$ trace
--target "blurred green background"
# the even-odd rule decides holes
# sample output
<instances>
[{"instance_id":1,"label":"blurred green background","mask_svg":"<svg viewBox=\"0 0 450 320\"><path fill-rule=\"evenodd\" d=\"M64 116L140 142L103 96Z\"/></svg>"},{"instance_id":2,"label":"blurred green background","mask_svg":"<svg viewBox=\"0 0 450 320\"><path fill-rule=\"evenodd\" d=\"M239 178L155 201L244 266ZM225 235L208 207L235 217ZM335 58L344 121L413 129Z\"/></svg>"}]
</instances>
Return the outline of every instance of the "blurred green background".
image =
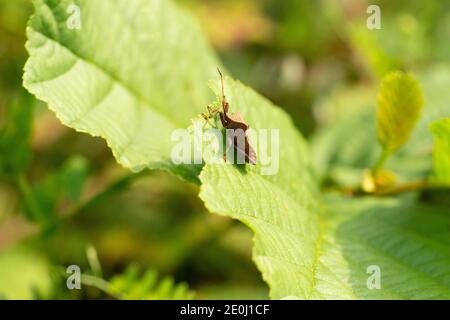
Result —
<instances>
[{"instance_id":1,"label":"blurred green background","mask_svg":"<svg viewBox=\"0 0 450 320\"><path fill-rule=\"evenodd\" d=\"M54 115L21 88L22 69L27 57L24 47L26 23L32 11L31 0L0 0L0 297L10 299L104 299L117 297L136 298L267 299L269 291L251 260L251 233L246 227L229 219L209 214L198 197L198 187L181 181L163 172L145 172L133 175L117 165L103 140L78 133L61 125ZM378 83L385 73L394 69L407 70L419 74L425 89L450 83L450 2L439 0L366 1L362 0L177 0L196 17L232 75L254 88L290 113L296 125L312 142L317 153L318 171L322 178L345 185L353 182L350 166L366 166L376 156L376 152L363 152L368 143L364 135L352 138L350 146L335 146L331 151L329 136L349 137L333 127L340 121L352 126L349 115L358 113L356 120L361 128L367 110L373 111ZM85 275L83 290L66 289L65 267L78 264ZM382 30L369 30L366 26L368 4L381 6ZM330 169L330 158L343 165ZM413 168L422 168L416 161Z\"/></svg>"}]
</instances>

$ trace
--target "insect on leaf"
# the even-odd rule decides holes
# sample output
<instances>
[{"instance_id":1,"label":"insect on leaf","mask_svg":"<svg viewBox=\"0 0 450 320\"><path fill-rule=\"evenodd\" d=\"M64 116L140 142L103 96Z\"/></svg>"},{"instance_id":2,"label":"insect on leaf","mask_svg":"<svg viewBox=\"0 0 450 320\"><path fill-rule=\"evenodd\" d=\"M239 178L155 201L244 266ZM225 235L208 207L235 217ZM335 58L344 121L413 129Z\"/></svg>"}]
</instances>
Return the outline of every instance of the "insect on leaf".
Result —
<instances>
[{"instance_id":1,"label":"insect on leaf","mask_svg":"<svg viewBox=\"0 0 450 320\"><path fill-rule=\"evenodd\" d=\"M254 165L256 164L256 154L254 150L251 146L248 138L246 132L250 126L245 122L244 118L240 112L229 114L229 102L226 100L224 84L224 80L222 72L218 69L221 85L221 96L222 112L219 113L221 122L226 131L227 135L226 150L225 152L227 159L230 152L234 157L234 150L236 150L238 158L238 163L242 164L245 162Z\"/></svg>"}]
</instances>

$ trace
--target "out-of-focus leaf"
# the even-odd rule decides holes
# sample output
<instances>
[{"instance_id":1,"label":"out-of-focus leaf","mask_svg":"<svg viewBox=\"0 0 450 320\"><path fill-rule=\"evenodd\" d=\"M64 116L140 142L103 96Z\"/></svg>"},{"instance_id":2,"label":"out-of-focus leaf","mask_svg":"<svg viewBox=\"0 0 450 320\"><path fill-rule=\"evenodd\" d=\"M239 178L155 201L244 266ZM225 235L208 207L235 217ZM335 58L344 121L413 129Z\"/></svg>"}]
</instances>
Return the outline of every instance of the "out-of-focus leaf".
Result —
<instances>
[{"instance_id":1,"label":"out-of-focus leaf","mask_svg":"<svg viewBox=\"0 0 450 320\"><path fill-rule=\"evenodd\" d=\"M26 56L26 52L23 45L25 40L24 29L26 22L30 15L31 11L30 0L17 0L15 1L0 1L0 76L0 89L1 93L16 91L20 87L21 79L20 75L23 68L23 62Z\"/></svg>"},{"instance_id":2,"label":"out-of-focus leaf","mask_svg":"<svg viewBox=\"0 0 450 320\"><path fill-rule=\"evenodd\" d=\"M171 134L177 127L185 127L192 116L201 112L212 97L207 85L208 81L216 76L216 68L219 64L199 29L190 16L174 6L171 1L150 0L138 1L118 0L57 0L34 0L36 14L29 20L27 49L31 55L25 67L24 86L37 97L46 102L64 124L77 130L105 138L119 163L133 170L139 170L145 167L168 170L187 179L196 180L199 168L194 166L175 166L170 160L170 152L172 147ZM80 30L67 27L68 20L74 18L67 13L69 6L74 3L79 6L81 11Z\"/></svg>"},{"instance_id":3,"label":"out-of-focus leaf","mask_svg":"<svg viewBox=\"0 0 450 320\"><path fill-rule=\"evenodd\" d=\"M14 178L26 168L30 157L30 152L29 148L33 113L33 109L32 100L30 96L23 94L7 105L6 110L0 110L4 112L5 116L0 123L0 176L4 176Z\"/></svg>"},{"instance_id":4,"label":"out-of-focus leaf","mask_svg":"<svg viewBox=\"0 0 450 320\"><path fill-rule=\"evenodd\" d=\"M367 108L369 109L356 112L341 120L326 127L316 133L312 139L312 147L315 165L319 174L322 179L332 179L340 184L350 186L358 183L362 175L362 171L366 168L370 167L376 160L379 153L379 147L376 140L376 131L374 117L375 108Z\"/></svg>"},{"instance_id":5,"label":"out-of-focus leaf","mask_svg":"<svg viewBox=\"0 0 450 320\"><path fill-rule=\"evenodd\" d=\"M114 276L110 281L108 287L108 291L114 295L122 299L145 300L190 300L194 298L194 294L185 283L178 283L177 285L171 277L167 277L159 278L158 273L153 270L146 271L142 277L139 275L139 271L137 267L132 265L122 274Z\"/></svg>"},{"instance_id":6,"label":"out-of-focus leaf","mask_svg":"<svg viewBox=\"0 0 450 320\"><path fill-rule=\"evenodd\" d=\"M198 294L200 299L219 300L235 300L268 300L268 295L267 288L263 287L247 287L240 284L232 286L227 284L228 285L207 285L198 289Z\"/></svg>"},{"instance_id":7,"label":"out-of-focus leaf","mask_svg":"<svg viewBox=\"0 0 450 320\"><path fill-rule=\"evenodd\" d=\"M434 174L433 179L440 183L450 184L450 118L440 120L432 124L431 130L435 139L435 145L433 153Z\"/></svg>"},{"instance_id":8,"label":"out-of-focus leaf","mask_svg":"<svg viewBox=\"0 0 450 320\"><path fill-rule=\"evenodd\" d=\"M316 108L319 121L323 123L312 139L312 148L315 165L321 178L331 179L343 186L355 187L362 177L364 169L372 167L381 151L376 139L375 102L376 98L375 89L352 87L337 90L331 95L323 100ZM431 153L433 141L429 128L430 124L444 117L450 117L449 98L446 94L450 81L450 68L446 65L440 65L417 74L423 88L426 104L409 141L387 160L385 167L398 175L399 181L404 181L424 178L428 175L432 165L431 160Z\"/></svg>"},{"instance_id":9,"label":"out-of-focus leaf","mask_svg":"<svg viewBox=\"0 0 450 320\"><path fill-rule=\"evenodd\" d=\"M362 171L374 163L379 153L379 147L376 141L376 132L374 116L375 112L375 101L376 89L370 86L336 88L328 97L323 98L316 104L314 112L320 127L311 139L313 158L316 170L322 179L330 179L337 182L341 185L347 186L358 185L362 175Z\"/></svg>"},{"instance_id":10,"label":"out-of-focus leaf","mask_svg":"<svg viewBox=\"0 0 450 320\"><path fill-rule=\"evenodd\" d=\"M28 218L47 227L52 227L56 220L59 209L69 204L74 205L80 200L81 193L86 179L88 165L85 159L78 156L71 158L58 170L47 177L41 182L34 185L31 190L30 196L34 202L35 207L31 207L29 201L25 207L25 212Z\"/></svg>"},{"instance_id":11,"label":"out-of-focus leaf","mask_svg":"<svg viewBox=\"0 0 450 320\"><path fill-rule=\"evenodd\" d=\"M226 95L231 107L243 112L246 120L255 128L280 128L281 144L290 146L280 150L280 171L272 176L260 176L258 165L239 169L235 166L206 164L201 174L202 187L200 195L209 210L238 219L251 228L255 232L253 257L271 291L271 297L276 299L289 297L305 299L386 298L450 298L450 256L442 243L449 243L450 239L446 231L450 223L446 211L423 206L414 206L395 200L331 200L325 207L319 194L305 143L285 114L250 89L237 82L226 79ZM383 272L382 281L383 290L370 290L367 286L367 267L377 264ZM427 286L427 291L419 290ZM421 251L414 255L410 253Z\"/></svg>"},{"instance_id":12,"label":"out-of-focus leaf","mask_svg":"<svg viewBox=\"0 0 450 320\"><path fill-rule=\"evenodd\" d=\"M412 75L397 71L389 74L383 79L378 97L377 114L377 133L378 139L382 146L390 154L394 152L404 144L409 138L420 115L424 102L423 93L417 80Z\"/></svg>"},{"instance_id":13,"label":"out-of-focus leaf","mask_svg":"<svg viewBox=\"0 0 450 320\"><path fill-rule=\"evenodd\" d=\"M449 46L441 40L449 36L449 3L445 1L417 1L399 0L394 2L387 0L381 0L376 3L381 7L381 29L369 30L366 25L367 14L359 15L357 19L349 19L347 30L350 42L355 51L360 53L359 58L367 67L368 71L377 78L383 77L386 73L396 69L410 69L420 65L428 65L432 63L449 61ZM361 4L361 14L368 6ZM355 5L357 2L349 2L349 6Z\"/></svg>"},{"instance_id":14,"label":"out-of-focus leaf","mask_svg":"<svg viewBox=\"0 0 450 320\"><path fill-rule=\"evenodd\" d=\"M48 264L41 256L32 251L23 247L13 247L1 253L0 254L0 297L3 299L34 299L34 292L47 293L50 289L51 283Z\"/></svg>"}]
</instances>

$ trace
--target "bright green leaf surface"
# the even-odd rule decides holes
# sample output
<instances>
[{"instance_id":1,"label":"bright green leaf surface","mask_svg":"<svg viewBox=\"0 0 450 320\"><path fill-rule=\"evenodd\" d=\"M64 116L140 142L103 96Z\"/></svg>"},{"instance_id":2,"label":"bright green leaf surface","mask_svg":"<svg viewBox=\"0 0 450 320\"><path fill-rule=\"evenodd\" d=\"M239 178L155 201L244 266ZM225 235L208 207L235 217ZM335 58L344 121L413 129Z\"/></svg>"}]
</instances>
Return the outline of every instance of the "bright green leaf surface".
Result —
<instances>
[{"instance_id":1,"label":"bright green leaf surface","mask_svg":"<svg viewBox=\"0 0 450 320\"><path fill-rule=\"evenodd\" d=\"M450 118L446 119L443 119L436 122L431 126L431 130L434 136L435 140L435 145L433 153L434 167L434 177L439 183L443 183L450 184Z\"/></svg>"},{"instance_id":2,"label":"bright green leaf surface","mask_svg":"<svg viewBox=\"0 0 450 320\"><path fill-rule=\"evenodd\" d=\"M32 197L27 199L24 212L26 217L30 220L39 223L43 226L48 228L54 226L57 220L58 206L65 202L74 205L78 204L85 183L88 167L86 160L82 157L78 156L73 156L66 161L60 168L47 177L40 182L32 186L29 194L26 185L22 187L22 192L24 197Z\"/></svg>"},{"instance_id":3,"label":"bright green leaf surface","mask_svg":"<svg viewBox=\"0 0 450 320\"><path fill-rule=\"evenodd\" d=\"M424 101L422 91L418 82L411 75L397 71L389 74L383 79L378 97L377 116L377 131L378 139L383 147L388 153L392 153L404 144L409 138L419 117Z\"/></svg>"},{"instance_id":4,"label":"bright green leaf surface","mask_svg":"<svg viewBox=\"0 0 450 320\"><path fill-rule=\"evenodd\" d=\"M35 0L36 14L31 18L27 31L28 39L27 48L31 56L25 67L24 84L29 91L48 104L64 124L77 130L105 138L119 163L133 170L138 170L147 167L168 169L185 177L195 176L196 168L175 168L170 161L170 150L173 144L170 140L172 130L187 126L191 117L201 112L212 98L206 83L215 76L218 63L198 27L189 16L174 6L171 1L149 0L140 1L118 0ZM81 29L68 29L67 21L76 17L66 12L73 2L81 8Z\"/></svg>"},{"instance_id":5,"label":"bright green leaf surface","mask_svg":"<svg viewBox=\"0 0 450 320\"><path fill-rule=\"evenodd\" d=\"M331 298L450 298L450 255L448 251L450 219L444 210L404 204L396 200L331 200L325 206L320 194L306 143L285 113L249 88L227 78L226 93L232 112L239 111L253 129L280 129L280 144L279 171L274 175L260 175L262 164L254 166L206 165L201 174L201 197L210 211L240 219L255 232L254 260L271 288L272 298L298 297L306 299ZM82 7L82 30L71 30L66 27L68 1L35 0L37 11L28 28L30 59L27 64L24 82L26 87L38 97L47 102L65 124L81 131L105 137L120 163L135 170L145 167L159 168L165 167L180 173L167 162L171 149L170 134L175 127L186 127L193 115L200 113L213 98L207 87L208 80L217 78L215 71L217 62L195 25L168 1L144 0L81 0L76 2ZM417 89L412 82L405 87L387 88L383 93L387 107L383 122L383 142L395 149L407 140L417 115L409 109L412 103L418 106ZM381 267L381 290L367 290L367 268L370 264ZM398 117L398 109L404 117L407 106L409 121ZM184 167L183 177L195 171ZM400 120L400 129L391 124ZM398 130L395 137L390 130Z\"/></svg>"},{"instance_id":6,"label":"bright green leaf surface","mask_svg":"<svg viewBox=\"0 0 450 320\"><path fill-rule=\"evenodd\" d=\"M278 174L264 176L260 174L261 164L251 167L239 168L232 165L206 165L201 174L202 187L200 196L205 202L208 209L214 212L231 216L242 221L255 231L254 259L272 290L272 296L278 298L294 294L307 298L312 295L313 271L316 261L314 255L318 242L319 233L317 215L320 208L320 196L317 189L317 184L312 174L310 156L304 140L295 128L287 115L249 88L227 79L225 86L231 112L239 110L253 129L280 129L280 166Z\"/></svg>"},{"instance_id":7,"label":"bright green leaf surface","mask_svg":"<svg viewBox=\"0 0 450 320\"><path fill-rule=\"evenodd\" d=\"M303 140L285 114L250 89L228 79L226 83L226 94L232 108L242 111L246 120L255 128L280 128L280 144L285 147L280 150L280 171L275 176L263 176L259 174L259 166L242 168L229 165L206 165L201 175L202 187L200 195L209 210L241 220L255 232L254 259L270 287L272 298L297 297L302 299L369 298L439 298L450 297L450 254L446 248L446 243L450 243L450 237L446 231L450 224L450 219L444 210L433 209L421 206L408 206L394 200L338 201L334 200L329 203L329 209L324 208L313 177L308 152ZM370 265L379 265L382 273L382 290L368 290L366 283L369 276L366 271Z\"/></svg>"}]
</instances>

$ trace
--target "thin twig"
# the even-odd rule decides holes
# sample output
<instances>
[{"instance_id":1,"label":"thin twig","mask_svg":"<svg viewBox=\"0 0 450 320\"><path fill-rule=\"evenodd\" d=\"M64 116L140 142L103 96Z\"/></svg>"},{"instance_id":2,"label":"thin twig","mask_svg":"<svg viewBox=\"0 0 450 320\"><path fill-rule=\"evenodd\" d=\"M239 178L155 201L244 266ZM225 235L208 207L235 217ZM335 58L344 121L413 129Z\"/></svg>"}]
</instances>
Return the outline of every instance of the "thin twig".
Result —
<instances>
[{"instance_id":1,"label":"thin twig","mask_svg":"<svg viewBox=\"0 0 450 320\"><path fill-rule=\"evenodd\" d=\"M421 181L415 181L402 184L387 189L377 190L374 193L374 195L380 196L384 196L395 195L415 191L423 191L433 189L443 189L450 188L450 186L445 184L434 183L427 181L423 180Z\"/></svg>"}]
</instances>

